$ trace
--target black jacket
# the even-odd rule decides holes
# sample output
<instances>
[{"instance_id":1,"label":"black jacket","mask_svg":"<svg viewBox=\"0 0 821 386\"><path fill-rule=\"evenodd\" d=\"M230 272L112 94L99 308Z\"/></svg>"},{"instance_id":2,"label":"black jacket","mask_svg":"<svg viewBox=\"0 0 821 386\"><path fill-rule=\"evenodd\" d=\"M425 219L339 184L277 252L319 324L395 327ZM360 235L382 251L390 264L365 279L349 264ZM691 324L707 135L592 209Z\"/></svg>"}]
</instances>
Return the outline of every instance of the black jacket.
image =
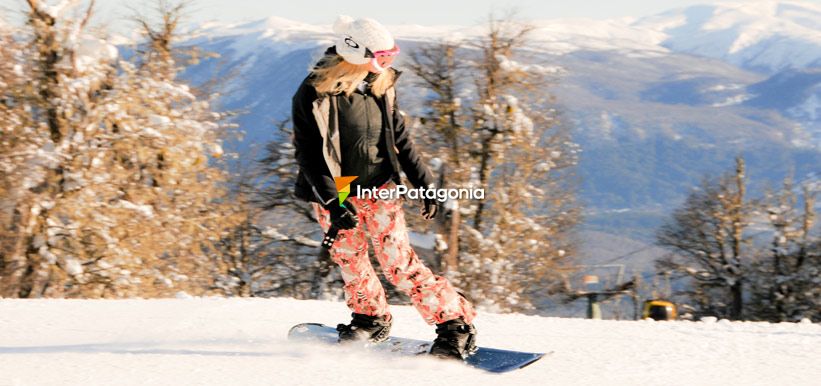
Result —
<instances>
[{"instance_id":1,"label":"black jacket","mask_svg":"<svg viewBox=\"0 0 821 386\"><path fill-rule=\"evenodd\" d=\"M359 88L347 97L341 95L336 97L338 106L340 151L343 156L341 160L341 175L359 177L351 183L351 191L355 193L357 187L369 188L378 187L391 179L394 171L387 153L385 122L380 108L378 99L370 92L368 83L364 83L364 90Z\"/></svg>"},{"instance_id":2,"label":"black jacket","mask_svg":"<svg viewBox=\"0 0 821 386\"><path fill-rule=\"evenodd\" d=\"M326 205L338 196L334 180L330 170L341 170L338 161L329 161L323 155L323 138L327 138L328 134L319 132L322 125L317 124L314 102L321 98L337 98L335 95L318 95L315 88L311 85L311 75L304 79L292 99L292 116L294 131L292 140L299 169L295 186L295 196L308 201L319 202ZM404 113L401 113L395 100L389 100L388 94L395 94L395 89L378 99L383 118L387 124L385 138L388 156L393 169L392 180L398 184L401 183L399 174L402 170L414 187L431 187L434 181L431 173L424 164L412 140L408 129L405 124ZM332 107L324 122L334 122L337 111ZM397 69L389 68L394 74L394 83L401 73ZM332 46L325 53L335 53ZM329 125L325 125L324 129L328 130ZM337 162L330 166L328 162Z\"/></svg>"}]
</instances>

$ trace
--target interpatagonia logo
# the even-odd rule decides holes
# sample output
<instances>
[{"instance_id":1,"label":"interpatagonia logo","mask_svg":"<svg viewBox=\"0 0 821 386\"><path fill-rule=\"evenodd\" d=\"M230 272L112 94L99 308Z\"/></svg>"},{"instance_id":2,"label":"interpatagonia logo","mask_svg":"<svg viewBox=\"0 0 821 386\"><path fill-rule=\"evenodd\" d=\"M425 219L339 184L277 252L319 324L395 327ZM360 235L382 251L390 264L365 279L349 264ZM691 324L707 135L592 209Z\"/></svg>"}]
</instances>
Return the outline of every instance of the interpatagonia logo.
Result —
<instances>
[{"instance_id":1,"label":"interpatagonia logo","mask_svg":"<svg viewBox=\"0 0 821 386\"><path fill-rule=\"evenodd\" d=\"M364 188L357 186L356 198L365 199L395 199L404 196L414 200L419 199L434 199L443 202L448 200L463 199L468 199L472 200L485 198L484 192L484 188L461 188L457 189L453 188L449 189L437 188L432 184L427 187L409 188L405 185L399 184L393 189L378 189L374 187Z\"/></svg>"},{"instance_id":2,"label":"interpatagonia logo","mask_svg":"<svg viewBox=\"0 0 821 386\"><path fill-rule=\"evenodd\" d=\"M335 182L338 193L338 197L339 203L341 207L345 207L344 200L349 196L350 192L350 185L354 180L358 178L357 176L340 176L338 177L334 177Z\"/></svg>"},{"instance_id":3,"label":"interpatagonia logo","mask_svg":"<svg viewBox=\"0 0 821 386\"><path fill-rule=\"evenodd\" d=\"M433 199L443 202L449 199L453 200L458 199L485 199L484 188L472 188L446 189L436 188L432 185L427 187L409 188L401 183L391 189L379 189L375 187L365 188L361 186L357 186L356 198L365 199L397 199L403 196L406 196L411 199L423 199L421 198ZM340 176L334 178L338 194L338 199L341 207L345 207L344 201L351 193L350 184L359 177L356 176Z\"/></svg>"}]
</instances>

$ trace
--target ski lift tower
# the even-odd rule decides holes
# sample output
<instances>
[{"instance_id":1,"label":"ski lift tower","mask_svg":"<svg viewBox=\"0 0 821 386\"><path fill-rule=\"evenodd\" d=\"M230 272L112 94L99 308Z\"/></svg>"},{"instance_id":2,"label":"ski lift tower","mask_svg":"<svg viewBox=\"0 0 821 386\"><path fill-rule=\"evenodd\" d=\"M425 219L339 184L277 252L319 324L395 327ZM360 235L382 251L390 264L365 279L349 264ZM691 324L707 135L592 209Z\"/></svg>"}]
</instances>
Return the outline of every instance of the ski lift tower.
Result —
<instances>
[{"instance_id":1,"label":"ski lift tower","mask_svg":"<svg viewBox=\"0 0 821 386\"><path fill-rule=\"evenodd\" d=\"M587 319L601 319L601 310L598 298L600 286L598 275L584 275L582 280L587 293L586 297L588 301L587 312Z\"/></svg>"},{"instance_id":2,"label":"ski lift tower","mask_svg":"<svg viewBox=\"0 0 821 386\"><path fill-rule=\"evenodd\" d=\"M576 289L568 288L568 301L574 301L581 298L586 298L588 302L587 307L587 318L592 319L601 319L602 316L601 311L600 302L605 301L615 296L624 295L630 295L634 303L634 309L636 306L635 279L623 283L624 271L624 265L620 264L610 264L608 265L595 265L579 266L571 267L585 273L581 278L582 288ZM610 280L603 280L595 272L600 272L605 273L605 278ZM608 275L606 271L611 271L615 268L616 272L615 279L612 273Z\"/></svg>"}]
</instances>

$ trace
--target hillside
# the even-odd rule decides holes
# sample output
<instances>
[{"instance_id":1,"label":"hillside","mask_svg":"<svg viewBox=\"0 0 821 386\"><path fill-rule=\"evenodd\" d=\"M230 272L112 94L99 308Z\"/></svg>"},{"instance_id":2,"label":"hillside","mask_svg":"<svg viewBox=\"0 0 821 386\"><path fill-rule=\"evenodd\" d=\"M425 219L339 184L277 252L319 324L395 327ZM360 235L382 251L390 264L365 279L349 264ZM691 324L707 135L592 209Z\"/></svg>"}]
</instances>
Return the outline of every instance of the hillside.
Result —
<instances>
[{"instance_id":1,"label":"hillside","mask_svg":"<svg viewBox=\"0 0 821 386\"><path fill-rule=\"evenodd\" d=\"M582 201L594 215L587 217L586 228L606 232L629 229L629 236L649 242L654 228L705 175L715 175L731 168L733 158L742 153L747 159L752 195L760 194L768 184L776 185L790 172L800 181L812 177L821 161L821 79L816 72L821 59L821 28L817 16L820 8L812 3L787 1L760 1L680 8L649 17L606 20L579 19L535 20L531 41L520 60L554 70L555 83L550 90L582 150L580 170ZM238 121L246 133L244 140L232 144L246 162L254 159L255 149L268 141L285 139L273 137L273 121L289 118L291 96L318 55L332 42L330 26L309 24L273 16L248 23L216 23L207 25L186 44L198 44L222 57L190 69L185 75L195 83L217 75L226 79L224 107L247 112ZM483 26L437 25L389 25L405 52L442 39L472 40L481 35ZM412 114L420 114L425 93L414 86L413 76L408 70L398 86L403 108ZM405 70L407 55L401 55L394 66ZM463 58L471 56L471 48L463 47ZM462 92L469 98L470 87Z\"/></svg>"}]
</instances>

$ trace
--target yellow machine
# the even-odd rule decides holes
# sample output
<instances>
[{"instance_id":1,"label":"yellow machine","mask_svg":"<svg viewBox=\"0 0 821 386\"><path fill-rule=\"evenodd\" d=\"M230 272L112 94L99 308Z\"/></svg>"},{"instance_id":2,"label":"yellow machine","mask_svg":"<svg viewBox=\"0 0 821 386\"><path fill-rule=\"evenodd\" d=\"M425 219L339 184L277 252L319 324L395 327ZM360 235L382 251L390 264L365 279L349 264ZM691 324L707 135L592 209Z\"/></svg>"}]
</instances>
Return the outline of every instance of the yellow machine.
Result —
<instances>
[{"instance_id":1,"label":"yellow machine","mask_svg":"<svg viewBox=\"0 0 821 386\"><path fill-rule=\"evenodd\" d=\"M649 318L658 321L665 321L674 320L677 318L676 307L672 302L656 299L658 300L649 300L645 301L642 316L645 319Z\"/></svg>"}]
</instances>

